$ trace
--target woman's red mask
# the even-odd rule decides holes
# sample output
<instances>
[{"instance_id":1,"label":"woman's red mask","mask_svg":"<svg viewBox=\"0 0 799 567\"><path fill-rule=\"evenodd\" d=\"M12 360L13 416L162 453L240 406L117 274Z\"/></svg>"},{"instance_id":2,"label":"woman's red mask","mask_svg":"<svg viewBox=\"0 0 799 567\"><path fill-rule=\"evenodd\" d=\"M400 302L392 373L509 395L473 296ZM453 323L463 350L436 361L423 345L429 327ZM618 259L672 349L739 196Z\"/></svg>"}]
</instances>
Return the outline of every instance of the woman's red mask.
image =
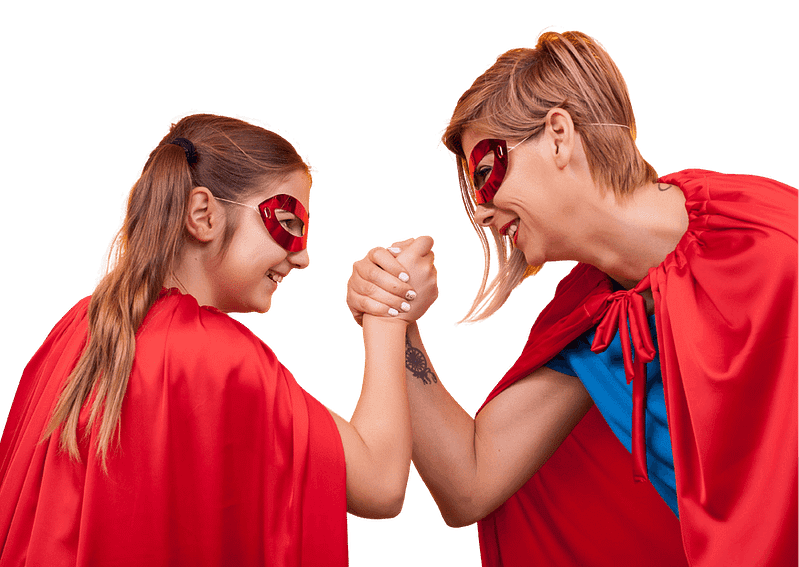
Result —
<instances>
[{"instance_id":1,"label":"woman's red mask","mask_svg":"<svg viewBox=\"0 0 799 567\"><path fill-rule=\"evenodd\" d=\"M497 139L483 139L474 146L470 156L468 165L469 173L475 192L475 200L478 205L492 201L505 177L508 165L508 153L529 139L532 134L508 149L505 140ZM493 153L493 163L489 158Z\"/></svg>"},{"instance_id":2,"label":"woman's red mask","mask_svg":"<svg viewBox=\"0 0 799 567\"><path fill-rule=\"evenodd\" d=\"M474 146L470 156L468 166L470 178L474 189L474 197L477 204L484 204L493 200L504 178L507 168L507 156L508 152L506 142L500 139L483 139ZM488 157L493 152L493 163Z\"/></svg>"}]
</instances>

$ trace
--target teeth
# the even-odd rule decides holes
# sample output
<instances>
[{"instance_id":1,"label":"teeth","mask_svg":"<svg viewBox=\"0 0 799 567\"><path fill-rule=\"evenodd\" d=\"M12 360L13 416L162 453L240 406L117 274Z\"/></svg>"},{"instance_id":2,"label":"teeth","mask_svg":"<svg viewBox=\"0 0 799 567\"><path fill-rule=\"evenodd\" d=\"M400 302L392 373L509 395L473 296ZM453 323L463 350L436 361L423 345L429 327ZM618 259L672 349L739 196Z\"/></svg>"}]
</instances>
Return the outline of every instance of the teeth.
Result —
<instances>
[{"instance_id":1,"label":"teeth","mask_svg":"<svg viewBox=\"0 0 799 567\"><path fill-rule=\"evenodd\" d=\"M518 225L515 223L509 227L506 232L506 234L509 238L513 239L515 234L518 229Z\"/></svg>"},{"instance_id":2,"label":"teeth","mask_svg":"<svg viewBox=\"0 0 799 567\"><path fill-rule=\"evenodd\" d=\"M277 283L278 283L282 282L283 278L281 275L273 273L269 274L268 273L268 277Z\"/></svg>"}]
</instances>

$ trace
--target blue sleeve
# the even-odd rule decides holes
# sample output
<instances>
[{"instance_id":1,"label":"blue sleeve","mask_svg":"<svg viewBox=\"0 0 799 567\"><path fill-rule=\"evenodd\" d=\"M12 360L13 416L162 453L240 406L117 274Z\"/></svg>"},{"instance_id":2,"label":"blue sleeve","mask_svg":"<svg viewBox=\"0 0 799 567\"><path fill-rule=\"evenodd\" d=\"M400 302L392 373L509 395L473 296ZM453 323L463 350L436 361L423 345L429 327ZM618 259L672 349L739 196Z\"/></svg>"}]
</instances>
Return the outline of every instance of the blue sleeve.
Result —
<instances>
[{"instance_id":1,"label":"blue sleeve","mask_svg":"<svg viewBox=\"0 0 799 567\"><path fill-rule=\"evenodd\" d=\"M607 423L622 444L630 451L631 441L632 388L626 381L620 335L617 334L609 347L603 353L594 353L591 349L594 333L591 329L568 345L544 366L551 369L580 379ZM672 451L659 360L658 355L647 367L646 419L647 455L650 480L668 505L678 515ZM656 334L654 315L649 318L650 330L654 338Z\"/></svg>"},{"instance_id":2,"label":"blue sleeve","mask_svg":"<svg viewBox=\"0 0 799 567\"><path fill-rule=\"evenodd\" d=\"M568 358L566 355L566 350L559 353L544 365L549 368L567 375L578 377L576 372L570 363Z\"/></svg>"}]
</instances>

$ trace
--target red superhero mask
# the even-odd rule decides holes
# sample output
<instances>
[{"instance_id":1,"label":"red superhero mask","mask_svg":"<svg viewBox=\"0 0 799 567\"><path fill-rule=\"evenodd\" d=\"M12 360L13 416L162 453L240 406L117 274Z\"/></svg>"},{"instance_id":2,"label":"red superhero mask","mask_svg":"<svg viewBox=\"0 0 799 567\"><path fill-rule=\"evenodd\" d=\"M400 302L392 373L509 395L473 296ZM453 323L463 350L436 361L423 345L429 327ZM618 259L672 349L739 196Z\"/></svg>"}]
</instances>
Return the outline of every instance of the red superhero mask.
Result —
<instances>
[{"instance_id":1,"label":"red superhero mask","mask_svg":"<svg viewBox=\"0 0 799 567\"><path fill-rule=\"evenodd\" d=\"M307 245L309 215L301 203L294 197L284 194L279 194L268 199L255 206L216 197L218 200L251 208L259 212L265 227L274 241L288 252L297 252L305 249Z\"/></svg>"}]
</instances>

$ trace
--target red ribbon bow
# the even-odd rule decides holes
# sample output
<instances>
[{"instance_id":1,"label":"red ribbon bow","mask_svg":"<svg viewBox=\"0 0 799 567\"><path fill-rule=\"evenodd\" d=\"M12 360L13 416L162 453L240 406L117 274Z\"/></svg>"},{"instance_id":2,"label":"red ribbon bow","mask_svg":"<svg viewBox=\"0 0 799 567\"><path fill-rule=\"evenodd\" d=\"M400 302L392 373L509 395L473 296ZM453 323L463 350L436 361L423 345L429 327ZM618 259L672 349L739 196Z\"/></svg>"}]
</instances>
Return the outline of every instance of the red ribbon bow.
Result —
<instances>
[{"instance_id":1,"label":"red ribbon bow","mask_svg":"<svg viewBox=\"0 0 799 567\"><path fill-rule=\"evenodd\" d=\"M639 481L648 480L646 456L645 423L646 364L654 359L656 351L648 325L645 301L640 294L650 287L649 278L644 278L634 289L613 292L606 298L595 319L600 320L591 349L594 353L600 353L607 349L619 330L621 334L621 342L627 383L633 382L632 448L634 480ZM633 349L636 355L633 359Z\"/></svg>"}]
</instances>

